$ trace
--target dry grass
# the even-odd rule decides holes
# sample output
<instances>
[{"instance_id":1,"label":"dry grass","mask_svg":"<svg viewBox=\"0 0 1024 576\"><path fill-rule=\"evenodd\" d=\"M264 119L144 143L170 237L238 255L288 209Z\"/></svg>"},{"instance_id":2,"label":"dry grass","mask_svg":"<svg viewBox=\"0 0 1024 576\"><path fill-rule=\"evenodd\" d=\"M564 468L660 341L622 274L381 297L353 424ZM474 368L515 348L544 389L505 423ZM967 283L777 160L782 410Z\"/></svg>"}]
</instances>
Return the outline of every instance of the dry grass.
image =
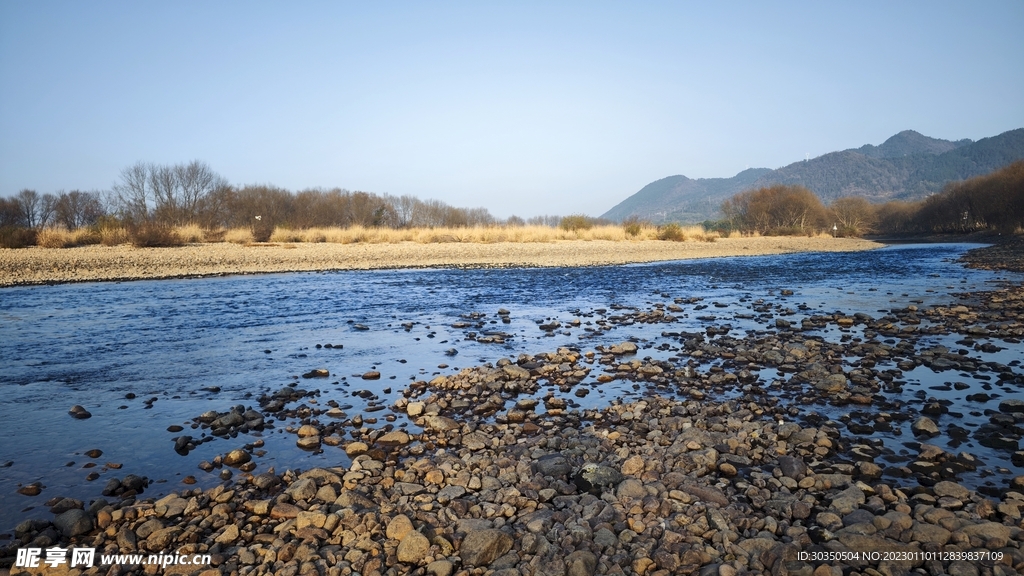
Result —
<instances>
[{"instance_id":1,"label":"dry grass","mask_svg":"<svg viewBox=\"0 0 1024 576\"><path fill-rule=\"evenodd\" d=\"M569 230L546 226L443 228L390 229L355 226L348 228L319 228L299 230L277 228L269 240L273 242L288 242L311 243L322 242L348 244L359 243L379 244L408 242L421 243L545 243L563 240L600 240L617 241L650 240L658 238L658 228L646 225L628 232L623 226L605 225L582 229ZM718 237L717 233L706 233L701 226L681 227L687 238L697 241L713 241Z\"/></svg>"},{"instance_id":2,"label":"dry grass","mask_svg":"<svg viewBox=\"0 0 1024 576\"><path fill-rule=\"evenodd\" d=\"M46 228L39 231L37 237L37 245L46 248L66 248L100 243L102 239L100 233L94 230L86 228L82 228L71 231L63 228Z\"/></svg>"},{"instance_id":3,"label":"dry grass","mask_svg":"<svg viewBox=\"0 0 1024 576\"><path fill-rule=\"evenodd\" d=\"M627 226L607 225L568 230L558 227L545 226L444 228L421 228L405 229L369 228L360 226L302 229L275 228L268 242L281 243L394 244L408 242L424 244L445 243L547 243L570 240L640 241L661 239L663 229L649 224L634 223ZM108 246L132 243L132 236L127 228L119 226L103 226L97 230L84 228L73 231L57 228L44 229L38 233L37 245L45 247L62 248L101 243ZM246 245L256 243L251 228L241 228L206 230L195 224L168 229L177 239L177 243L208 243L227 242ZM674 238L679 241L714 242L720 235L716 232L707 232L699 225L676 228L679 234Z\"/></svg>"}]
</instances>

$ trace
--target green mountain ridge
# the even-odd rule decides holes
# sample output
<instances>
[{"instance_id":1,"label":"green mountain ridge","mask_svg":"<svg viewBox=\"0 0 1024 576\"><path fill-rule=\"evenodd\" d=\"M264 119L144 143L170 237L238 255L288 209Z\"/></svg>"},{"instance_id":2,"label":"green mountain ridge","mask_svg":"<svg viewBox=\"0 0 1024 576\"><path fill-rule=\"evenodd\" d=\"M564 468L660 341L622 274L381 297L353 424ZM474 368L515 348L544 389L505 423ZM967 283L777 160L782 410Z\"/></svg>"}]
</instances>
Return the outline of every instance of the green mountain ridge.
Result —
<instances>
[{"instance_id":1,"label":"green mountain ridge","mask_svg":"<svg viewBox=\"0 0 1024 576\"><path fill-rule=\"evenodd\" d=\"M656 223L672 221L694 223L722 217L719 210L722 201L739 192L774 184L802 185L815 192L826 204L842 196L862 196L873 202L896 200L916 200L938 192L948 183L986 174L1024 157L1024 127L977 141L968 140L950 141L931 138L911 130L902 131L877 146L869 145L826 154L810 160L800 161L775 170L763 168L747 169L731 178L690 179L684 176L673 176L652 182L601 216L617 222L633 216Z\"/></svg>"}]
</instances>

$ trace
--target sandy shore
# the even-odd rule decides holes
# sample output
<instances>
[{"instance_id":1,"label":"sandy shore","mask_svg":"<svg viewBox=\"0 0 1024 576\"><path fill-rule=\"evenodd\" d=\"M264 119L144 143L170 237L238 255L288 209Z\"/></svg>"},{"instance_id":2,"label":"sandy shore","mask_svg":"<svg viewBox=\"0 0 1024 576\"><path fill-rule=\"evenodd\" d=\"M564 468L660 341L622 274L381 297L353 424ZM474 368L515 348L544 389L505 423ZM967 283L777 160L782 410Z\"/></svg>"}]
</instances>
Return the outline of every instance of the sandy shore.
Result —
<instances>
[{"instance_id":1,"label":"sandy shore","mask_svg":"<svg viewBox=\"0 0 1024 576\"><path fill-rule=\"evenodd\" d=\"M549 243L332 244L318 243L250 245L246 246L228 243L192 245L174 248L148 248L89 246L65 249L28 248L24 249L0 249L0 286L96 281L110 281L303 271L354 270L433 267L534 267L607 265L742 255L760 255L816 251L855 251L879 248L882 244L860 239L788 237L722 238L715 242L613 241L560 241Z\"/></svg>"}]
</instances>

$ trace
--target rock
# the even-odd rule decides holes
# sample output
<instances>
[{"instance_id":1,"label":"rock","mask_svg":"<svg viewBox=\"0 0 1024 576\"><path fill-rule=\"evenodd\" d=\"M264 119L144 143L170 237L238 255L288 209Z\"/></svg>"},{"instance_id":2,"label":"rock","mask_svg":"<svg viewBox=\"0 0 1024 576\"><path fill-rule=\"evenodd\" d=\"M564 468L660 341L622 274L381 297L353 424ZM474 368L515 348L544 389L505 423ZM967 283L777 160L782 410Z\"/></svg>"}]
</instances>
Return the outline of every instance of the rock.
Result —
<instances>
[{"instance_id":1,"label":"rock","mask_svg":"<svg viewBox=\"0 0 1024 576\"><path fill-rule=\"evenodd\" d=\"M68 413L73 417L77 419L85 419L89 418L93 415L81 405L75 405L70 408Z\"/></svg>"},{"instance_id":2,"label":"rock","mask_svg":"<svg viewBox=\"0 0 1024 576\"><path fill-rule=\"evenodd\" d=\"M454 570L454 565L449 560L435 560L426 566L425 571L428 576L451 576Z\"/></svg>"},{"instance_id":3,"label":"rock","mask_svg":"<svg viewBox=\"0 0 1024 576\"><path fill-rule=\"evenodd\" d=\"M430 549L430 542L422 533L415 531L409 531L401 541L397 549L397 558L399 562L413 564L417 564L426 557Z\"/></svg>"},{"instance_id":4,"label":"rock","mask_svg":"<svg viewBox=\"0 0 1024 576\"><path fill-rule=\"evenodd\" d=\"M847 377L843 374L832 374L814 384L816 389L820 390L827 393L833 393L842 391L847 388Z\"/></svg>"},{"instance_id":5,"label":"rock","mask_svg":"<svg viewBox=\"0 0 1024 576\"><path fill-rule=\"evenodd\" d=\"M306 424L302 426L298 429L297 434L300 438L307 437L320 436L320 430L314 426Z\"/></svg>"},{"instance_id":6,"label":"rock","mask_svg":"<svg viewBox=\"0 0 1024 576\"><path fill-rule=\"evenodd\" d=\"M362 379L367 380L377 380L381 378L381 373L378 371L368 371L361 375Z\"/></svg>"},{"instance_id":7,"label":"rock","mask_svg":"<svg viewBox=\"0 0 1024 576\"><path fill-rule=\"evenodd\" d=\"M610 467L591 463L583 465L573 476L572 480L579 490L597 495L601 493L604 488L612 488L618 485L623 479L622 473Z\"/></svg>"},{"instance_id":8,"label":"rock","mask_svg":"<svg viewBox=\"0 0 1024 576\"><path fill-rule=\"evenodd\" d=\"M954 482L946 481L939 481L933 488L934 494L938 497L948 496L960 500L965 501L969 499L970 495L970 491L966 488Z\"/></svg>"},{"instance_id":9,"label":"rock","mask_svg":"<svg viewBox=\"0 0 1024 576\"><path fill-rule=\"evenodd\" d=\"M510 550L513 544L513 538L500 530L491 528L473 531L468 534L463 541L459 553L464 565L485 567Z\"/></svg>"},{"instance_id":10,"label":"rock","mask_svg":"<svg viewBox=\"0 0 1024 576\"><path fill-rule=\"evenodd\" d=\"M224 456L223 461L225 465L236 467L250 461L251 457L249 453L241 449L237 449L230 452Z\"/></svg>"},{"instance_id":11,"label":"rock","mask_svg":"<svg viewBox=\"0 0 1024 576\"><path fill-rule=\"evenodd\" d=\"M319 448L321 443L321 437L317 435L315 436L301 437L296 441L296 445L300 448L304 450L315 450Z\"/></svg>"},{"instance_id":12,"label":"rock","mask_svg":"<svg viewBox=\"0 0 1024 576\"><path fill-rule=\"evenodd\" d=\"M922 416L912 424L912 430L915 435L935 436L939 434L939 429L933 420L925 416Z\"/></svg>"},{"instance_id":13,"label":"rock","mask_svg":"<svg viewBox=\"0 0 1024 576\"><path fill-rule=\"evenodd\" d=\"M633 476L641 474L645 468L645 463L642 457L635 455L624 461L620 471L624 475L628 475Z\"/></svg>"},{"instance_id":14,"label":"rock","mask_svg":"<svg viewBox=\"0 0 1024 576\"><path fill-rule=\"evenodd\" d=\"M835 509L842 515L848 514L856 509L866 501L864 492L856 486L852 486L833 497L831 507Z\"/></svg>"},{"instance_id":15,"label":"rock","mask_svg":"<svg viewBox=\"0 0 1024 576\"><path fill-rule=\"evenodd\" d=\"M234 542L239 537L239 530L236 524L228 524L220 535L215 538L215 542L222 544L229 544Z\"/></svg>"},{"instance_id":16,"label":"rock","mask_svg":"<svg viewBox=\"0 0 1024 576\"><path fill-rule=\"evenodd\" d=\"M396 516L387 524L386 535L389 539L401 540L408 534L414 530L411 520L405 514L400 514Z\"/></svg>"},{"instance_id":17,"label":"rock","mask_svg":"<svg viewBox=\"0 0 1024 576\"><path fill-rule=\"evenodd\" d=\"M998 408L1001 412L1008 413L1024 413L1024 400L1016 398L1012 398L1001 401Z\"/></svg>"},{"instance_id":18,"label":"rock","mask_svg":"<svg viewBox=\"0 0 1024 576\"><path fill-rule=\"evenodd\" d=\"M353 457L366 453L369 449L368 445L362 442L353 442L345 445L345 451L348 456Z\"/></svg>"},{"instance_id":19,"label":"rock","mask_svg":"<svg viewBox=\"0 0 1024 576\"><path fill-rule=\"evenodd\" d=\"M446 417L432 414L424 417L424 420L426 427L435 432L447 432L461 429L461 425L453 419Z\"/></svg>"},{"instance_id":20,"label":"rock","mask_svg":"<svg viewBox=\"0 0 1024 576\"><path fill-rule=\"evenodd\" d=\"M413 417L417 417L424 413L425 406L425 402L409 402L406 408L406 412L408 416Z\"/></svg>"},{"instance_id":21,"label":"rock","mask_svg":"<svg viewBox=\"0 0 1024 576\"><path fill-rule=\"evenodd\" d=\"M977 524L969 525L962 528L960 531L969 537L977 537L985 541L992 540L1000 540L1004 542L1009 540L1011 532L1010 527L1005 525L993 522L983 522Z\"/></svg>"},{"instance_id":22,"label":"rock","mask_svg":"<svg viewBox=\"0 0 1024 576\"><path fill-rule=\"evenodd\" d=\"M64 538L72 538L76 536L90 532L93 528L93 521L89 514L84 510L76 508L66 511L55 517L53 524Z\"/></svg>"},{"instance_id":23,"label":"rock","mask_svg":"<svg viewBox=\"0 0 1024 576\"><path fill-rule=\"evenodd\" d=\"M285 492L291 496L296 501L310 501L317 494L317 486L315 480L311 478L302 478L292 483Z\"/></svg>"},{"instance_id":24,"label":"rock","mask_svg":"<svg viewBox=\"0 0 1024 576\"><path fill-rule=\"evenodd\" d=\"M387 433L377 439L377 443L386 446L403 446L409 444L410 440L410 436L405 432L401 430L394 430Z\"/></svg>"},{"instance_id":25,"label":"rock","mask_svg":"<svg viewBox=\"0 0 1024 576\"><path fill-rule=\"evenodd\" d=\"M329 370L324 369L315 369L302 375L302 377L307 379L314 378L326 378L330 376Z\"/></svg>"},{"instance_id":26,"label":"rock","mask_svg":"<svg viewBox=\"0 0 1024 576\"><path fill-rule=\"evenodd\" d=\"M550 454L541 457L534 461L533 466L534 470L543 476L562 477L570 473L572 469L567 459L560 454Z\"/></svg>"},{"instance_id":27,"label":"rock","mask_svg":"<svg viewBox=\"0 0 1024 576\"><path fill-rule=\"evenodd\" d=\"M617 345L613 345L609 350L610 353L616 355L635 354L638 350L636 343L626 341Z\"/></svg>"},{"instance_id":28,"label":"rock","mask_svg":"<svg viewBox=\"0 0 1024 576\"><path fill-rule=\"evenodd\" d=\"M631 477L620 482L616 489L616 496L620 499L641 499L647 496L647 491L639 480Z\"/></svg>"},{"instance_id":29,"label":"rock","mask_svg":"<svg viewBox=\"0 0 1024 576\"><path fill-rule=\"evenodd\" d=\"M42 485L37 482L31 484L20 487L17 491L20 494L28 496L35 496L40 494L42 490Z\"/></svg>"},{"instance_id":30,"label":"rock","mask_svg":"<svg viewBox=\"0 0 1024 576\"><path fill-rule=\"evenodd\" d=\"M567 576L594 576L597 568L598 559L592 552L583 550L576 550L566 558Z\"/></svg>"},{"instance_id":31,"label":"rock","mask_svg":"<svg viewBox=\"0 0 1024 576\"><path fill-rule=\"evenodd\" d=\"M780 456L778 459L779 466L784 476L794 479L798 479L806 473L807 467L803 459L791 456Z\"/></svg>"},{"instance_id":32,"label":"rock","mask_svg":"<svg viewBox=\"0 0 1024 576\"><path fill-rule=\"evenodd\" d=\"M728 498L720 489L709 486L703 486L691 484L684 484L679 487L680 490L697 498L700 500L717 504L721 506L727 506L730 502Z\"/></svg>"}]
</instances>

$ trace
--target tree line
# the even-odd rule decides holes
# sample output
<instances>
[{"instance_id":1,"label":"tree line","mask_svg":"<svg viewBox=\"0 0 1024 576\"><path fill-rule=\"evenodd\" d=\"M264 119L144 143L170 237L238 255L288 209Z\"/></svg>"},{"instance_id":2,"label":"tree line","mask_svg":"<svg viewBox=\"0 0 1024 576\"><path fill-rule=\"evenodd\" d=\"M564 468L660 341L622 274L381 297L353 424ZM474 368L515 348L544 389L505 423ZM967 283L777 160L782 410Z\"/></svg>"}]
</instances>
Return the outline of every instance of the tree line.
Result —
<instances>
[{"instance_id":1,"label":"tree line","mask_svg":"<svg viewBox=\"0 0 1024 576\"><path fill-rule=\"evenodd\" d=\"M527 224L557 226L562 219L557 216L541 216L525 219L515 216L500 221L483 208L458 208L436 200L423 200L409 195L397 196L333 188L314 188L293 192L273 185L261 184L234 186L204 162L196 160L188 163L169 165L139 162L122 170L115 184L107 191L78 191L40 194L27 188L10 198L0 198L0 227L38 230L49 227L73 229L109 223L134 228L161 226L168 227L196 224L205 229L252 228L256 240L266 240L276 227L295 229L354 226L400 228L470 227L495 225L520 226Z\"/></svg>"},{"instance_id":2,"label":"tree line","mask_svg":"<svg viewBox=\"0 0 1024 576\"><path fill-rule=\"evenodd\" d=\"M720 209L725 217L723 221L705 224L709 227L768 235L832 233L839 236L857 236L867 234L883 234L902 235L988 231L1014 233L1024 230L1024 161L1017 161L990 174L948 184L938 193L916 202L892 201L875 205L861 197L840 197L826 207L814 192L802 186L774 185L740 193L724 201Z\"/></svg>"}]
</instances>

